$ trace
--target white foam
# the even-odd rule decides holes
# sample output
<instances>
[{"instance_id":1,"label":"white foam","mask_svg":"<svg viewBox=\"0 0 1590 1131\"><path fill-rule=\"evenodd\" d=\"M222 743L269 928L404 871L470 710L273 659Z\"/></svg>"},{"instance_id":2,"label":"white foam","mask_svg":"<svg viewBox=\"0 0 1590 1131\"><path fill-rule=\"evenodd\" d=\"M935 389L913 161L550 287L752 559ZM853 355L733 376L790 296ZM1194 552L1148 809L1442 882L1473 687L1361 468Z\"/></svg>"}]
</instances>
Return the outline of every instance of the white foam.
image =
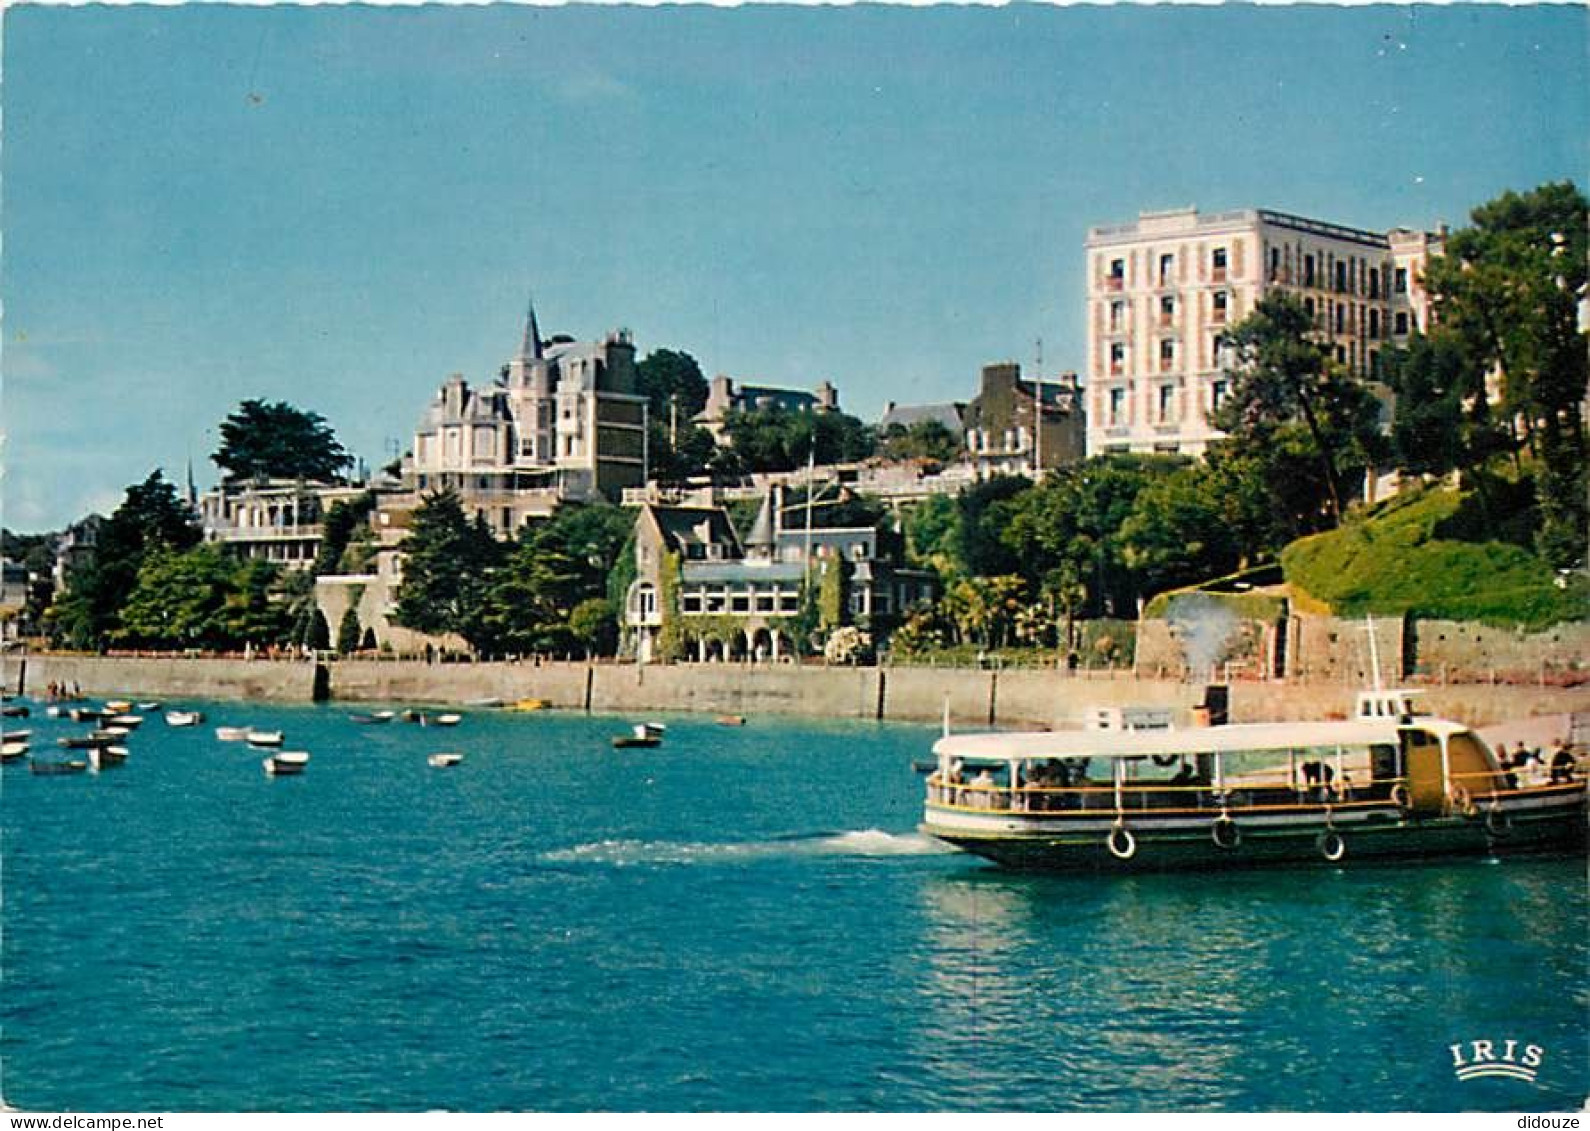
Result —
<instances>
[{"instance_id":1,"label":"white foam","mask_svg":"<svg viewBox=\"0 0 1590 1131\"><path fill-rule=\"evenodd\" d=\"M832 856L883 857L948 854L956 849L918 833L893 834L874 828L841 833L763 841L722 843L649 841L629 839L604 840L546 852L540 859L554 863L587 863L621 867L642 864L683 864L732 862L779 857L826 855Z\"/></svg>"}]
</instances>

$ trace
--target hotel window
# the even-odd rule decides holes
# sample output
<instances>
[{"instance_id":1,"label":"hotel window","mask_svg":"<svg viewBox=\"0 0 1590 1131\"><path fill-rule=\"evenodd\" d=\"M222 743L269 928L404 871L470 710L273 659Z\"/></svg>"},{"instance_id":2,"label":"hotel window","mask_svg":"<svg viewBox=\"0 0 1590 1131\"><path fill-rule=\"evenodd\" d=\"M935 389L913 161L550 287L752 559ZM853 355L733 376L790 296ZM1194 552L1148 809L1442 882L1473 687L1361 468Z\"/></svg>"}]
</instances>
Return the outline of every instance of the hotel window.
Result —
<instances>
[{"instance_id":1,"label":"hotel window","mask_svg":"<svg viewBox=\"0 0 1590 1131\"><path fill-rule=\"evenodd\" d=\"M1114 300L1110 303L1109 312L1109 328L1111 332L1119 332L1126 328L1128 304L1125 300Z\"/></svg>"},{"instance_id":2,"label":"hotel window","mask_svg":"<svg viewBox=\"0 0 1590 1131\"><path fill-rule=\"evenodd\" d=\"M1344 322L1345 304L1334 304L1334 327L1336 333L1344 333Z\"/></svg>"},{"instance_id":3,"label":"hotel window","mask_svg":"<svg viewBox=\"0 0 1590 1131\"><path fill-rule=\"evenodd\" d=\"M698 615L702 609L702 598L700 592L689 592L681 595L681 613L688 615Z\"/></svg>"},{"instance_id":4,"label":"hotel window","mask_svg":"<svg viewBox=\"0 0 1590 1131\"><path fill-rule=\"evenodd\" d=\"M1407 335L1409 332L1409 320L1408 313L1404 311L1399 311L1395 313L1395 333L1398 335Z\"/></svg>"},{"instance_id":5,"label":"hotel window","mask_svg":"<svg viewBox=\"0 0 1590 1131\"><path fill-rule=\"evenodd\" d=\"M1160 301L1160 326L1168 326L1173 323L1175 314L1175 297L1167 295L1162 297Z\"/></svg>"},{"instance_id":6,"label":"hotel window","mask_svg":"<svg viewBox=\"0 0 1590 1131\"><path fill-rule=\"evenodd\" d=\"M775 595L769 592L760 592L756 594L755 604L757 613L766 613L775 611Z\"/></svg>"},{"instance_id":7,"label":"hotel window","mask_svg":"<svg viewBox=\"0 0 1590 1131\"><path fill-rule=\"evenodd\" d=\"M1381 376L1381 357L1378 350L1370 350L1368 353L1369 369L1371 377L1378 380Z\"/></svg>"},{"instance_id":8,"label":"hotel window","mask_svg":"<svg viewBox=\"0 0 1590 1131\"><path fill-rule=\"evenodd\" d=\"M1345 364L1347 360L1347 356L1345 347L1339 345L1334 348L1335 360L1341 364Z\"/></svg>"},{"instance_id":9,"label":"hotel window","mask_svg":"<svg viewBox=\"0 0 1590 1131\"><path fill-rule=\"evenodd\" d=\"M1159 261L1159 283L1162 287L1171 283L1174 267L1174 256L1170 254L1161 254Z\"/></svg>"},{"instance_id":10,"label":"hotel window","mask_svg":"<svg viewBox=\"0 0 1590 1131\"><path fill-rule=\"evenodd\" d=\"M1379 267L1372 267L1368 273L1369 298L1375 299L1380 297L1381 283L1381 273Z\"/></svg>"},{"instance_id":11,"label":"hotel window","mask_svg":"<svg viewBox=\"0 0 1590 1131\"><path fill-rule=\"evenodd\" d=\"M1218 247L1213 250L1212 257L1212 268L1215 281L1224 280L1227 270L1227 249L1223 247Z\"/></svg>"},{"instance_id":12,"label":"hotel window","mask_svg":"<svg viewBox=\"0 0 1590 1131\"><path fill-rule=\"evenodd\" d=\"M1224 323L1227 319L1229 297L1226 291L1215 291L1212 297L1213 309L1212 318L1215 323Z\"/></svg>"},{"instance_id":13,"label":"hotel window","mask_svg":"<svg viewBox=\"0 0 1590 1131\"><path fill-rule=\"evenodd\" d=\"M1175 339L1165 339L1160 342L1159 358L1161 371L1166 371L1175 367Z\"/></svg>"},{"instance_id":14,"label":"hotel window","mask_svg":"<svg viewBox=\"0 0 1590 1131\"><path fill-rule=\"evenodd\" d=\"M1279 248L1270 248L1270 255L1269 279L1272 283L1280 281L1281 267L1281 252Z\"/></svg>"},{"instance_id":15,"label":"hotel window","mask_svg":"<svg viewBox=\"0 0 1590 1131\"><path fill-rule=\"evenodd\" d=\"M1113 343L1110 348L1110 373L1115 374L1121 373L1124 367L1125 357L1125 345L1121 343Z\"/></svg>"},{"instance_id":16,"label":"hotel window","mask_svg":"<svg viewBox=\"0 0 1590 1131\"><path fill-rule=\"evenodd\" d=\"M1380 332L1381 326L1380 313L1378 309L1370 309L1368 313L1368 336L1372 339L1377 339L1381 336Z\"/></svg>"},{"instance_id":17,"label":"hotel window","mask_svg":"<svg viewBox=\"0 0 1590 1131\"><path fill-rule=\"evenodd\" d=\"M1348 289L1348 265L1346 261L1338 260L1335 264L1335 290L1340 293L1345 293Z\"/></svg>"},{"instance_id":18,"label":"hotel window","mask_svg":"<svg viewBox=\"0 0 1590 1131\"><path fill-rule=\"evenodd\" d=\"M1307 254L1304 258L1304 285L1308 287L1313 287L1316 281L1315 272L1315 257Z\"/></svg>"},{"instance_id":19,"label":"hotel window","mask_svg":"<svg viewBox=\"0 0 1590 1131\"><path fill-rule=\"evenodd\" d=\"M1406 268L1396 268L1394 278L1394 291L1398 294L1403 294L1407 293L1408 287L1408 273Z\"/></svg>"},{"instance_id":20,"label":"hotel window","mask_svg":"<svg viewBox=\"0 0 1590 1131\"><path fill-rule=\"evenodd\" d=\"M1308 317L1312 322L1315 318L1316 312L1316 305L1315 300L1311 297L1304 297L1304 308Z\"/></svg>"},{"instance_id":21,"label":"hotel window","mask_svg":"<svg viewBox=\"0 0 1590 1131\"><path fill-rule=\"evenodd\" d=\"M751 597L749 593L741 591L736 591L731 596L730 601L731 613L748 614L751 610Z\"/></svg>"},{"instance_id":22,"label":"hotel window","mask_svg":"<svg viewBox=\"0 0 1590 1131\"><path fill-rule=\"evenodd\" d=\"M1118 258L1111 260L1107 282L1108 289L1121 290L1124 282L1125 260Z\"/></svg>"},{"instance_id":23,"label":"hotel window","mask_svg":"<svg viewBox=\"0 0 1590 1131\"><path fill-rule=\"evenodd\" d=\"M1118 425L1121 421L1124 414L1125 404L1125 390L1120 388L1109 389L1107 423L1112 426Z\"/></svg>"},{"instance_id":24,"label":"hotel window","mask_svg":"<svg viewBox=\"0 0 1590 1131\"><path fill-rule=\"evenodd\" d=\"M1171 422L1174 405L1175 386L1171 384L1163 384L1158 387L1157 418L1160 423Z\"/></svg>"},{"instance_id":25,"label":"hotel window","mask_svg":"<svg viewBox=\"0 0 1590 1131\"><path fill-rule=\"evenodd\" d=\"M1228 383L1223 380L1215 380L1210 387L1210 400L1211 410L1218 410L1228 394Z\"/></svg>"},{"instance_id":26,"label":"hotel window","mask_svg":"<svg viewBox=\"0 0 1590 1131\"><path fill-rule=\"evenodd\" d=\"M799 593L781 593L779 601L780 612L785 613L794 613L799 611Z\"/></svg>"}]
</instances>

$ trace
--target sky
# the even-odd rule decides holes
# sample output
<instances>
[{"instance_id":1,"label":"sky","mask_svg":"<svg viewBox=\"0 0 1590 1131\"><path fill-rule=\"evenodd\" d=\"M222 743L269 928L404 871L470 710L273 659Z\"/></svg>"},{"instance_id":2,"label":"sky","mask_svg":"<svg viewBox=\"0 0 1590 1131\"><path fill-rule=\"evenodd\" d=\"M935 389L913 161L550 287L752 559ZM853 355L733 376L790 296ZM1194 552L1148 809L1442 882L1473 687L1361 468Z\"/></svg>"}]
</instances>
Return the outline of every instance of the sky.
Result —
<instances>
[{"instance_id":1,"label":"sky","mask_svg":"<svg viewBox=\"0 0 1590 1131\"><path fill-rule=\"evenodd\" d=\"M886 404L971 399L983 364L1010 358L1031 370L1041 338L1046 375L1082 368L1085 345L1083 243L1088 229L1167 207L1270 208L1367 228L1461 226L1473 207L1505 191L1570 178L1585 186L1590 135L1590 10L1583 7L1314 7L229 7L11 7L4 12L0 108L0 432L0 522L18 532L58 529L93 509L106 513L153 468L210 486L219 422L245 398L283 400L325 416L349 450L376 466L408 446L424 407L450 373L486 383L515 349L532 293L542 330L589 339L625 326L641 351L683 348L711 375L806 389L831 379L847 412L875 421Z\"/></svg>"}]
</instances>

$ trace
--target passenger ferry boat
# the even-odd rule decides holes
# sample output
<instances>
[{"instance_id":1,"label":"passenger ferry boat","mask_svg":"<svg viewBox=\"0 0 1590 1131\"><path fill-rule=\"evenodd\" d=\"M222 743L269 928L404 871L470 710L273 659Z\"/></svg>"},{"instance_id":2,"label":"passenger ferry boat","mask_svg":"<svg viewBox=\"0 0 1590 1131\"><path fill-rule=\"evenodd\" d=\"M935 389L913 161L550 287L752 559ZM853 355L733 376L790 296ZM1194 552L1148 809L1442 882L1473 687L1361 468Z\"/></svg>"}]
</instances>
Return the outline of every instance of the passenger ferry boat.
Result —
<instances>
[{"instance_id":1,"label":"passenger ferry boat","mask_svg":"<svg viewBox=\"0 0 1590 1131\"><path fill-rule=\"evenodd\" d=\"M923 832L1008 867L1044 870L1162 870L1310 863L1342 866L1360 860L1475 854L1583 850L1586 838L1586 782L1561 770L1524 779L1524 771L1502 767L1484 740L1463 724L1413 714L1411 692L1364 692L1354 719L1340 722L1274 723L1149 730L1111 729L1066 732L946 735L935 744L936 765L928 778Z\"/></svg>"}]
</instances>

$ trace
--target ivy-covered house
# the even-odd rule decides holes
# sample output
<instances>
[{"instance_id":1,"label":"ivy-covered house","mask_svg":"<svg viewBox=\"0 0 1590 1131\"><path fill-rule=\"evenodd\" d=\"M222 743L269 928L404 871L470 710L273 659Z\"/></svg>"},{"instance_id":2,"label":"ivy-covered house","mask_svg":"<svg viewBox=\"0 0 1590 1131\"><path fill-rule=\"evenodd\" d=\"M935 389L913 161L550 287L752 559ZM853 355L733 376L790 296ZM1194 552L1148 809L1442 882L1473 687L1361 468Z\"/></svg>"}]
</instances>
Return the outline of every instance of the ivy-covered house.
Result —
<instances>
[{"instance_id":1,"label":"ivy-covered house","mask_svg":"<svg viewBox=\"0 0 1590 1131\"><path fill-rule=\"evenodd\" d=\"M766 497L750 531L741 539L726 509L713 506L644 506L636 520L635 575L624 600L624 625L630 651L642 662L677 659L780 660L820 644L820 637L844 624L859 624L877 631L888 629L908 607L936 596L932 572L904 566L899 538L874 527L811 527L783 522L782 492L777 489Z\"/></svg>"}]
</instances>

